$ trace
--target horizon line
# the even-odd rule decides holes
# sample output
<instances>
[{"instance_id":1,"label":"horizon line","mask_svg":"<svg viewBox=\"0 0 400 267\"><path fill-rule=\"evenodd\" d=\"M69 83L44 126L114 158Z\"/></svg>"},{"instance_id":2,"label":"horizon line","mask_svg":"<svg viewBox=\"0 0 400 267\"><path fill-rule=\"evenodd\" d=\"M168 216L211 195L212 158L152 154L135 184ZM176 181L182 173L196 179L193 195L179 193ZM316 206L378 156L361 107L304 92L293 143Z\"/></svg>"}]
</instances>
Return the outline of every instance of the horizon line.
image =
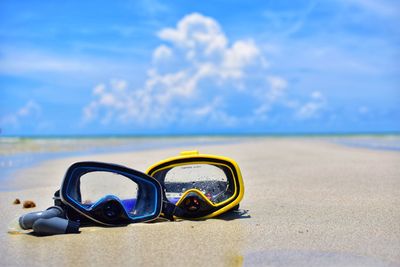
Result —
<instances>
[{"instance_id":1,"label":"horizon line","mask_svg":"<svg viewBox=\"0 0 400 267\"><path fill-rule=\"evenodd\" d=\"M9 135L4 135L0 134L0 138L6 137L9 138L103 138L148 138L183 137L285 137L308 136L349 136L372 135L400 135L400 131L357 131L353 132L292 132L262 133L252 132L254 133L179 133L167 134L163 133L157 134L47 134L37 134L17 135L13 134Z\"/></svg>"}]
</instances>

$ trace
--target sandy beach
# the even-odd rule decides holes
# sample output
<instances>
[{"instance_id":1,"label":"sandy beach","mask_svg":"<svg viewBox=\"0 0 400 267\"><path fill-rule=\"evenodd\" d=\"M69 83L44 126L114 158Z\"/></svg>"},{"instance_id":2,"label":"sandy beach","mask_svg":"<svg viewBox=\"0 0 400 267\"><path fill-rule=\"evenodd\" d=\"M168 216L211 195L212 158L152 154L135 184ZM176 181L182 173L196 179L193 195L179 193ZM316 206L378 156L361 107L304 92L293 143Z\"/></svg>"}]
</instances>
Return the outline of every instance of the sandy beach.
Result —
<instances>
[{"instance_id":1,"label":"sandy beach","mask_svg":"<svg viewBox=\"0 0 400 267\"><path fill-rule=\"evenodd\" d=\"M310 138L259 138L254 140L230 144L193 146L136 152L106 154L49 160L31 168L18 171L10 186L13 191L0 192L1 209L0 234L0 266L209 266L400 266L400 153L347 147ZM69 165L77 161L92 160L116 163L143 171L154 162L177 154L184 149L197 149L203 153L224 155L235 159L241 168L245 184L245 194L240 206L242 212L204 221L181 221L132 224L126 227L111 228L93 227L82 228L80 234L38 237L27 234L8 234L7 230L11 221L24 213L44 209L52 205L52 194L59 188L64 174ZM35 200L37 207L28 210L12 203L15 198Z\"/></svg>"}]
</instances>

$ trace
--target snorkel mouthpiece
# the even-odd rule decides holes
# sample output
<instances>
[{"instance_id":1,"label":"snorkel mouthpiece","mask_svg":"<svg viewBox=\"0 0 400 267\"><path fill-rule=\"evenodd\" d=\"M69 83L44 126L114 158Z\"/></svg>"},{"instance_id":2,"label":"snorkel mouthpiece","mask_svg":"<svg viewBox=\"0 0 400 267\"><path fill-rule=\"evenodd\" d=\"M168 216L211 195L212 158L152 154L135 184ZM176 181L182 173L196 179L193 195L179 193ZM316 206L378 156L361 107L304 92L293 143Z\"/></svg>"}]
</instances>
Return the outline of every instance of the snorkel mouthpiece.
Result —
<instances>
[{"instance_id":1,"label":"snorkel mouthpiece","mask_svg":"<svg viewBox=\"0 0 400 267\"><path fill-rule=\"evenodd\" d=\"M32 228L35 234L37 235L44 236L49 235L64 234L75 233L79 233L79 228L80 224L77 222L72 221L58 217L52 217L54 218L43 219L39 219L33 224Z\"/></svg>"},{"instance_id":2,"label":"snorkel mouthpiece","mask_svg":"<svg viewBox=\"0 0 400 267\"><path fill-rule=\"evenodd\" d=\"M53 206L44 211L33 212L22 215L19 219L19 224L21 228L25 230L32 229L34 223L39 219L46 219L56 217L62 217L64 216L64 212L62 208L57 206Z\"/></svg>"},{"instance_id":3,"label":"snorkel mouthpiece","mask_svg":"<svg viewBox=\"0 0 400 267\"><path fill-rule=\"evenodd\" d=\"M57 206L53 206L44 211L33 212L23 215L19 219L19 224L22 229L26 230L33 229L33 233L40 236L61 234L74 233L78 233L80 224L71 220L65 219L65 212L61 207Z\"/></svg>"}]
</instances>

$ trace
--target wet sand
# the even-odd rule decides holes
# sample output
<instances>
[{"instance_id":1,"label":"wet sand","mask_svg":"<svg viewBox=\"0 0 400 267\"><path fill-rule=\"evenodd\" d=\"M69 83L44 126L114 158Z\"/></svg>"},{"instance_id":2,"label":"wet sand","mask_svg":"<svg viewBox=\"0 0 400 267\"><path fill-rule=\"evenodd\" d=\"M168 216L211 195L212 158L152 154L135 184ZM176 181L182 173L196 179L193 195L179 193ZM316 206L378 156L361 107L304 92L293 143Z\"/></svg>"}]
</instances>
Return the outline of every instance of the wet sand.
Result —
<instances>
[{"instance_id":1,"label":"wet sand","mask_svg":"<svg viewBox=\"0 0 400 267\"><path fill-rule=\"evenodd\" d=\"M34 167L19 171L11 186L14 191L0 192L1 209L0 232L0 266L81 266L85 265L140 266L243 266L400 266L400 164L400 153L346 147L328 143L315 139L267 138L233 144L189 147L184 149L197 149L201 152L228 156L234 158L241 168L245 184L245 195L240 208L248 213L232 214L204 221L189 221L142 223L116 228L89 227L83 228L80 234L38 237L27 234L7 234L7 228L12 220L25 212L42 210L52 205L52 195L60 185L65 171L74 161L93 160L117 163L144 171L150 164L167 157L177 155L182 148L176 148L127 153L108 154L51 160ZM11 204L16 197L22 200L30 199L36 202L37 208L25 210L19 205Z\"/></svg>"}]
</instances>

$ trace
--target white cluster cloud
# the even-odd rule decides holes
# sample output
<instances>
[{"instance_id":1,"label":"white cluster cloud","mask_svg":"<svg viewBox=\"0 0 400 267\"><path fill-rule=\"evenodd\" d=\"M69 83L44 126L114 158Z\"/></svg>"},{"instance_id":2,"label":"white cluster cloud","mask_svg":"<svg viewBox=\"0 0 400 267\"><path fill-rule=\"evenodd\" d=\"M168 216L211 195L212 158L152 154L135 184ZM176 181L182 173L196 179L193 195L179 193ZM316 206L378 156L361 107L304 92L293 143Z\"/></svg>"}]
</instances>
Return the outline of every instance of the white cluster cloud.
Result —
<instances>
[{"instance_id":1,"label":"white cluster cloud","mask_svg":"<svg viewBox=\"0 0 400 267\"><path fill-rule=\"evenodd\" d=\"M217 21L213 19L197 13L193 13L184 17L181 21L179 21L176 28L167 28L160 31L158 35L162 40L170 42L175 48L184 53L185 59L193 64L198 64L201 69L206 65L208 69L208 75L213 75L223 78L238 78L242 77L244 68L249 65L255 62L260 53L259 49L252 40L239 40L235 42L230 46L227 38L221 29ZM156 51L165 53L168 49L164 44L156 49Z\"/></svg>"},{"instance_id":2,"label":"white cluster cloud","mask_svg":"<svg viewBox=\"0 0 400 267\"><path fill-rule=\"evenodd\" d=\"M196 57L195 50L199 49L202 55L209 56L215 52L219 52L225 50L228 42L227 39L221 30L219 24L213 19L197 13L193 13L184 17L181 21L179 21L176 28L167 28L160 31L158 35L163 40L169 41L173 44L186 49L187 51L187 58L192 58Z\"/></svg>"},{"instance_id":3,"label":"white cluster cloud","mask_svg":"<svg viewBox=\"0 0 400 267\"><path fill-rule=\"evenodd\" d=\"M224 33L216 20L194 12L182 18L174 28L165 28L158 32L158 36L164 43L159 45L153 52L153 65L147 72L147 78L143 86L131 89L125 80L113 80L108 84L99 84L93 90L93 99L84 109L84 121L99 120L104 124L115 122L137 125L156 126L172 123L191 123L195 124L200 122L215 123L226 126L234 126L245 121L254 121L260 118L265 118L275 103L288 101L285 96L288 85L285 79L275 75L268 75L266 61L259 47L253 39L242 39L231 42ZM302 106L298 104L291 106L297 109L298 117L304 118L313 116L320 108L316 103L318 99L313 97L313 101ZM255 103L247 111L247 115L232 115L230 108L241 108L240 103L232 103L228 101L229 97L239 101L244 97ZM256 80L257 86L248 86Z\"/></svg>"},{"instance_id":4,"label":"white cluster cloud","mask_svg":"<svg viewBox=\"0 0 400 267\"><path fill-rule=\"evenodd\" d=\"M125 82L120 88L116 86L117 81L112 81L110 85L100 84L93 89L93 101L84 108L84 118L86 122L98 117L104 125L113 120L126 123L132 122L139 123L153 123L169 121L178 117L182 120L186 117L203 117L207 116L214 120L223 119L228 124L232 124L232 118L219 109L220 105L216 105L218 98L208 99L194 107L189 104L194 97L200 95L199 84L208 79L216 88L227 82L231 82L232 86L239 87L239 81L243 78L246 68L259 61L260 52L253 40L239 40L230 45L226 37L215 20L197 13L185 16L178 24L176 28L168 28L161 30L158 34L160 39L170 43L170 45L162 44L153 51L153 67L148 70L148 77L143 87L135 90L128 90ZM162 62L175 62L175 71L171 71L171 67L166 71L162 71Z\"/></svg>"}]
</instances>

